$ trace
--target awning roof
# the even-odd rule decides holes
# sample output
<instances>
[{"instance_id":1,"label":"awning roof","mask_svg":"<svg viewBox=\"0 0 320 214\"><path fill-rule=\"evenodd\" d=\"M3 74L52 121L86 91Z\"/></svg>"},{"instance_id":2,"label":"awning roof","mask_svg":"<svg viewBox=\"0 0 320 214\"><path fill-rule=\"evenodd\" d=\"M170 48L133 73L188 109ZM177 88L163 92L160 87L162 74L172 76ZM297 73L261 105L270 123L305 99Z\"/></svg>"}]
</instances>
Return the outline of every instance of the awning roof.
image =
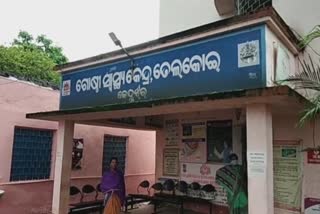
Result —
<instances>
[{"instance_id":1,"label":"awning roof","mask_svg":"<svg viewBox=\"0 0 320 214\"><path fill-rule=\"evenodd\" d=\"M197 111L204 111L216 109L221 109L243 107L248 104L257 103L275 104L277 103L284 102L290 104L294 104L301 107L301 104L306 103L306 99L294 90L286 86L277 86L273 87L256 89L242 90L201 95L150 101L136 103L118 104L85 108L65 110L45 112L31 113L26 115L27 118L57 121L62 120L73 120L77 121L86 120L97 120L113 118L130 117L140 117L145 116L167 114L188 112Z\"/></svg>"}]
</instances>

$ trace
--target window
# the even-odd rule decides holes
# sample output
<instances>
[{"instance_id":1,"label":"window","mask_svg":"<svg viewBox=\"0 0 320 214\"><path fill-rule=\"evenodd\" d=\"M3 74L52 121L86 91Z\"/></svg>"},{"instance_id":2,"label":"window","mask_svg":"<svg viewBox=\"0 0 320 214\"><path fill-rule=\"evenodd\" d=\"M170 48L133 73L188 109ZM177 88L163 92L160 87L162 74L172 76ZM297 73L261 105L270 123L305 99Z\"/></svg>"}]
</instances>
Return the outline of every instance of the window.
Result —
<instances>
[{"instance_id":1,"label":"window","mask_svg":"<svg viewBox=\"0 0 320 214\"><path fill-rule=\"evenodd\" d=\"M10 181L36 180L41 179L49 179L50 175L51 167L51 155L52 149L53 131L49 130L43 130L26 128L22 128L16 127L14 131L14 139L12 156L12 160Z\"/></svg>"},{"instance_id":2,"label":"window","mask_svg":"<svg viewBox=\"0 0 320 214\"><path fill-rule=\"evenodd\" d=\"M106 135L104 138L103 157L103 165L102 163L103 168L103 172L107 169L109 168L109 162L112 156L113 157L117 157L119 162L118 166L120 170L124 173L125 172L126 152L127 137L116 136Z\"/></svg>"},{"instance_id":3,"label":"window","mask_svg":"<svg viewBox=\"0 0 320 214\"><path fill-rule=\"evenodd\" d=\"M208 121L207 124L207 157L208 161L211 161L223 163L229 163L229 156L232 152L232 123L231 119L226 121Z\"/></svg>"},{"instance_id":4,"label":"window","mask_svg":"<svg viewBox=\"0 0 320 214\"><path fill-rule=\"evenodd\" d=\"M256 11L263 8L267 7L272 6L272 0L236 0L236 7L239 15L245 14Z\"/></svg>"}]
</instances>

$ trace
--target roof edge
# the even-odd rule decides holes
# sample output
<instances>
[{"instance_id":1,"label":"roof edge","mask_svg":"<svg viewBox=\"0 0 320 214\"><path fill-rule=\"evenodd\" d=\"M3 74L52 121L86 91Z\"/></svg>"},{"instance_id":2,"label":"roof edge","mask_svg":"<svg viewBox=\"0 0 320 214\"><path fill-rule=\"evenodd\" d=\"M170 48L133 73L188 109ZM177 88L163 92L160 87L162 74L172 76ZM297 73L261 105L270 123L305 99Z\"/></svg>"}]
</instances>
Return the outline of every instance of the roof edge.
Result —
<instances>
[{"instance_id":1,"label":"roof edge","mask_svg":"<svg viewBox=\"0 0 320 214\"><path fill-rule=\"evenodd\" d=\"M165 99L149 101L135 103L121 104L116 104L84 108L63 110L54 111L46 112L30 113L26 114L26 118L31 119L44 119L48 117L53 117L57 116L70 115L85 113L91 113L109 111L114 111L131 109L142 108L150 108L158 106L174 104L178 104L190 102L199 102L211 100L218 100L227 99L248 97L275 96L293 96L297 98L299 102L308 102L308 100L294 90L287 86L277 86L273 87L253 89L241 90L225 92L213 93L202 95L191 96L185 97L181 97Z\"/></svg>"}]
</instances>

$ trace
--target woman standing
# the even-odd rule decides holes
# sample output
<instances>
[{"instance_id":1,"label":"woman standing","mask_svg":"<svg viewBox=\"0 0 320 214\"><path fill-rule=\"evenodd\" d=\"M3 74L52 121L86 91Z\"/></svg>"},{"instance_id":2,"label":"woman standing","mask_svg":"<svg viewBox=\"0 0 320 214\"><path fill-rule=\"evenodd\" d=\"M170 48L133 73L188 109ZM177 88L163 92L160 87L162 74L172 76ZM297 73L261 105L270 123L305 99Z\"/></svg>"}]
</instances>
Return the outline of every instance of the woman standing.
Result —
<instances>
[{"instance_id":1,"label":"woman standing","mask_svg":"<svg viewBox=\"0 0 320 214\"><path fill-rule=\"evenodd\" d=\"M105 205L104 214L119 214L121 210L121 208L124 204L125 198L125 186L124 177L122 172L118 170L117 166L118 164L118 160L115 156L110 159L110 169L104 173L103 178L102 176L101 189L102 191L105 195L105 199L104 203Z\"/></svg>"}]
</instances>

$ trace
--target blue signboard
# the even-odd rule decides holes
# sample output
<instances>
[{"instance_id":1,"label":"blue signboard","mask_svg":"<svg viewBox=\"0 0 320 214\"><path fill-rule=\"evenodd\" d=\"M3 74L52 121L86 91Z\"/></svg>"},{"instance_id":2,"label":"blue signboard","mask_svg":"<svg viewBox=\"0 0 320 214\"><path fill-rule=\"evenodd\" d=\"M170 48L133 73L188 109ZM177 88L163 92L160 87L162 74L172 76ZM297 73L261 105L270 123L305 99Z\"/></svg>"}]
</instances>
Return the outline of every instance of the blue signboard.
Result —
<instances>
[{"instance_id":1,"label":"blue signboard","mask_svg":"<svg viewBox=\"0 0 320 214\"><path fill-rule=\"evenodd\" d=\"M223 35L218 37L214 37L192 43L181 45L162 51L137 57L135 59L135 66L132 70L130 60L125 60L63 74L60 105L60 109L69 109L87 107L100 106L112 104L128 103L205 94L242 89L259 88L266 86L265 63L265 26L260 26Z\"/></svg>"}]
</instances>

